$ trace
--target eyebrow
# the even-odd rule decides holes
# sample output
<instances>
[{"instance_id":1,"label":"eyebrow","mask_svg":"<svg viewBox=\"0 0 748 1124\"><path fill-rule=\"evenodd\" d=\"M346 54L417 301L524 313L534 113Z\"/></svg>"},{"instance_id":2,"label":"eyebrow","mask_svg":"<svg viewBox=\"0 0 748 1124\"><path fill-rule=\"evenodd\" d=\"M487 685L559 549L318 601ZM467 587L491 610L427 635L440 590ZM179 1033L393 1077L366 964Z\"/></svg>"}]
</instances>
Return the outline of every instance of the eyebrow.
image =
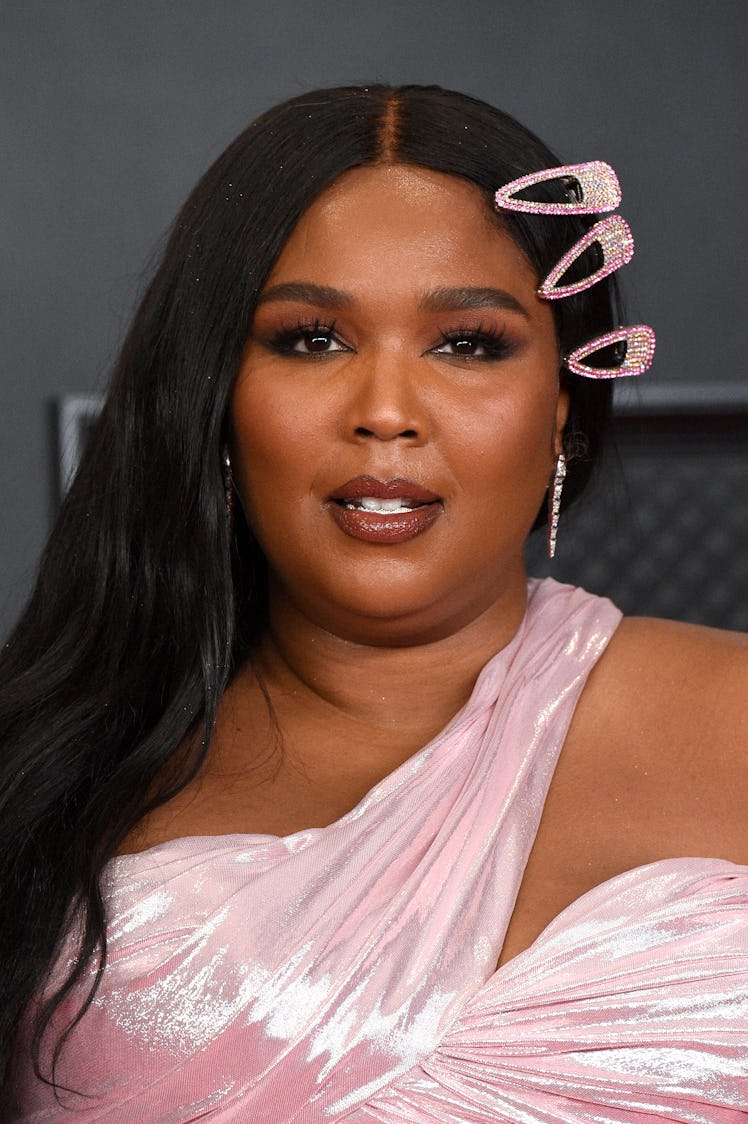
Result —
<instances>
[{"instance_id":1,"label":"eyebrow","mask_svg":"<svg viewBox=\"0 0 748 1124\"><path fill-rule=\"evenodd\" d=\"M529 319L529 313L515 297L505 290L491 287L440 287L424 295L420 304L426 312L445 312L459 310L501 309L516 312ZM306 282L288 282L273 286L260 294L258 304L276 301L291 301L337 309L349 309L355 307L356 302L352 295L332 287Z\"/></svg>"},{"instance_id":2,"label":"eyebrow","mask_svg":"<svg viewBox=\"0 0 748 1124\"><path fill-rule=\"evenodd\" d=\"M529 319L529 314L522 304L508 292L501 289L486 287L443 287L426 294L421 303L425 310L438 312L454 310L478 310L496 308L517 312Z\"/></svg>"},{"instance_id":3,"label":"eyebrow","mask_svg":"<svg viewBox=\"0 0 748 1124\"><path fill-rule=\"evenodd\" d=\"M303 282L289 282L276 285L260 293L258 304L274 301L291 301L334 308L352 308L356 303L351 295L332 287Z\"/></svg>"}]
</instances>

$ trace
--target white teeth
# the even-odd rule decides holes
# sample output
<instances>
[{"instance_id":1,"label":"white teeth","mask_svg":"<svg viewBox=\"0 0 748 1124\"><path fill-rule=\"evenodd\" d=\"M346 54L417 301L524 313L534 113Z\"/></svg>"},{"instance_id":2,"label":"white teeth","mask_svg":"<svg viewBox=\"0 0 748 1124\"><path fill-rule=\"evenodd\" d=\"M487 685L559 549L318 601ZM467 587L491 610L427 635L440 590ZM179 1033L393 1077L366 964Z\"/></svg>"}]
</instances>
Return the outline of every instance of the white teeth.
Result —
<instances>
[{"instance_id":1,"label":"white teeth","mask_svg":"<svg viewBox=\"0 0 748 1124\"><path fill-rule=\"evenodd\" d=\"M403 498L383 499L371 497L362 497L362 498L345 502L345 506L351 508L379 514L390 514L407 512L420 505L415 501L410 501Z\"/></svg>"}]
</instances>

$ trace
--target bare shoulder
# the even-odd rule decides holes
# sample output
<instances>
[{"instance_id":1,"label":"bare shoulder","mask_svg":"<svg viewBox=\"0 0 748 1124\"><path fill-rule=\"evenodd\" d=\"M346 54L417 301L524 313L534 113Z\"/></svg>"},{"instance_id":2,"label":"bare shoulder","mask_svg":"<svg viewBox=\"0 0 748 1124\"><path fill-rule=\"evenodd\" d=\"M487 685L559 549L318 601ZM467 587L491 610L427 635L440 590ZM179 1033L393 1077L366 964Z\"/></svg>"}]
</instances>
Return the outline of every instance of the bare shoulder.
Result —
<instances>
[{"instance_id":1,"label":"bare shoulder","mask_svg":"<svg viewBox=\"0 0 748 1124\"><path fill-rule=\"evenodd\" d=\"M748 865L748 822L744 811L748 803L748 636L663 620L625 617L592 673L580 700L570 732L570 743L583 776L597 778L587 793L618 833L634 834L641 848L639 863L661 857L696 855L720 857Z\"/></svg>"},{"instance_id":2,"label":"bare shoulder","mask_svg":"<svg viewBox=\"0 0 748 1124\"><path fill-rule=\"evenodd\" d=\"M615 722L628 735L639 728L658 743L670 744L673 738L690 743L719 736L721 743L744 748L748 764L748 635L660 619L630 617L623 620L599 663L592 684L592 701L604 711L606 720Z\"/></svg>"}]
</instances>

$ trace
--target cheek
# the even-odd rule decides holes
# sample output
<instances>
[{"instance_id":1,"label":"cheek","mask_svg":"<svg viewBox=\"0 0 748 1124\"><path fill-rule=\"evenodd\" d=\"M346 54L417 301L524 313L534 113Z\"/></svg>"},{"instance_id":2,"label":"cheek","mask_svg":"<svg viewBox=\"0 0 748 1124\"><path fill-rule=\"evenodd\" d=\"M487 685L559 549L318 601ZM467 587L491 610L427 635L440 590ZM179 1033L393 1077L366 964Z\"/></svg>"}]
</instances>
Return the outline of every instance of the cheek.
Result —
<instances>
[{"instance_id":1,"label":"cheek","mask_svg":"<svg viewBox=\"0 0 748 1124\"><path fill-rule=\"evenodd\" d=\"M232 401L230 442L233 473L239 494L250 520L266 500L308 491L321 446L329 445L326 421L315 408L316 403L308 399L300 401L297 394L284 395L281 387L263 380L244 379L238 382Z\"/></svg>"},{"instance_id":2,"label":"cheek","mask_svg":"<svg viewBox=\"0 0 748 1124\"><path fill-rule=\"evenodd\" d=\"M497 403L484 403L484 408L471 411L454 420L451 437L452 456L459 467L459 474L467 484L472 481L475 486L488 491L499 492L506 498L516 496L518 504L544 490L552 470L555 406L546 393L513 399L509 398Z\"/></svg>"}]
</instances>

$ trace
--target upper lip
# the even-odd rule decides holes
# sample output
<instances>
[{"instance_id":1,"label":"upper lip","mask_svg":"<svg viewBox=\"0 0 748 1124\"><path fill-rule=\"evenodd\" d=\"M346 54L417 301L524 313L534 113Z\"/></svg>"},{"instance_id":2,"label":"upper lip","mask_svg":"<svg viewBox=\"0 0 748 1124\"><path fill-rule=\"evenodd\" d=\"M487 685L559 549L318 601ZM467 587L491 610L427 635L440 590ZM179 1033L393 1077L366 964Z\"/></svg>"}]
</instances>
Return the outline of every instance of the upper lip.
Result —
<instances>
[{"instance_id":1,"label":"upper lip","mask_svg":"<svg viewBox=\"0 0 748 1124\"><path fill-rule=\"evenodd\" d=\"M440 497L431 491L412 481L399 477L383 480L367 475L360 475L348 481L333 491L328 499L332 501L349 501L368 497L380 499L392 499L401 498L414 502L426 504L439 501Z\"/></svg>"}]
</instances>

